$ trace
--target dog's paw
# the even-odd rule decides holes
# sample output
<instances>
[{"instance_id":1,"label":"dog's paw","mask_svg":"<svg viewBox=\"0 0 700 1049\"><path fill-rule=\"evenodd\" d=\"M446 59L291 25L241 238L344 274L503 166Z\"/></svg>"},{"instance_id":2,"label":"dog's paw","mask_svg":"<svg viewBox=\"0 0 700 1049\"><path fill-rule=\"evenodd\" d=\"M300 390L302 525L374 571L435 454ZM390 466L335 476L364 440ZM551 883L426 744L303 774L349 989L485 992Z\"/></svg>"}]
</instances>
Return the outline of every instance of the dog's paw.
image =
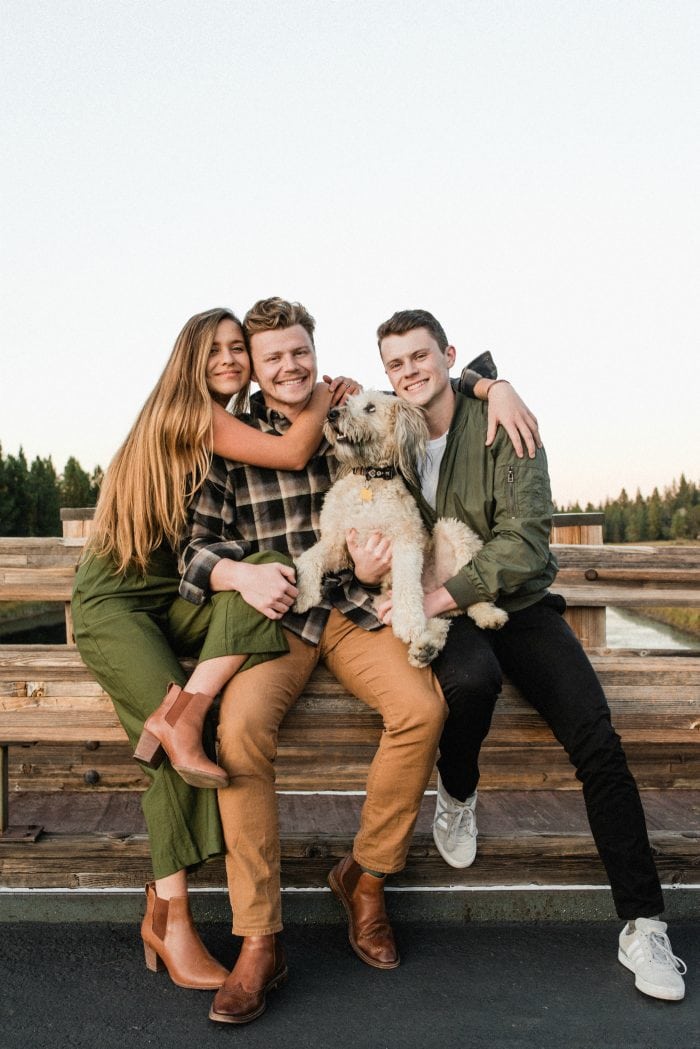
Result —
<instances>
[{"instance_id":1,"label":"dog's paw","mask_svg":"<svg viewBox=\"0 0 700 1049\"><path fill-rule=\"evenodd\" d=\"M470 606L467 610L468 614L481 629L499 629L507 623L509 617L506 612L492 604L487 602L480 602Z\"/></svg>"},{"instance_id":2,"label":"dog's paw","mask_svg":"<svg viewBox=\"0 0 700 1049\"><path fill-rule=\"evenodd\" d=\"M446 641L450 623L446 620L435 618L427 621L426 628L409 646L408 655L410 665L418 667L424 667L430 664L442 650Z\"/></svg>"},{"instance_id":3,"label":"dog's paw","mask_svg":"<svg viewBox=\"0 0 700 1049\"><path fill-rule=\"evenodd\" d=\"M321 592L315 593L308 587L306 588L301 588L293 606L294 612L303 613L320 604L322 597Z\"/></svg>"},{"instance_id":4,"label":"dog's paw","mask_svg":"<svg viewBox=\"0 0 700 1049\"><path fill-rule=\"evenodd\" d=\"M408 649L408 660L410 665L419 668L423 668L429 665L439 653L440 648L430 641L422 641L411 644Z\"/></svg>"}]
</instances>

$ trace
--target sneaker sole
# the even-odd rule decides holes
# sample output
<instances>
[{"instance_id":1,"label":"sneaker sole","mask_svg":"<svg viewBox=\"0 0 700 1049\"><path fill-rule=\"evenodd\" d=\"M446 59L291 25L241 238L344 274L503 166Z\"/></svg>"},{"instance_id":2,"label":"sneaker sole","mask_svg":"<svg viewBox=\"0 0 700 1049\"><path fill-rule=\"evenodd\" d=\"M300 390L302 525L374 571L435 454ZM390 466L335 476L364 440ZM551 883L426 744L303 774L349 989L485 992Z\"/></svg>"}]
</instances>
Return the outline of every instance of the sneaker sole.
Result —
<instances>
[{"instance_id":1,"label":"sneaker sole","mask_svg":"<svg viewBox=\"0 0 700 1049\"><path fill-rule=\"evenodd\" d=\"M465 869L469 867L473 864L476 857L477 850L475 847L473 856L466 862L457 862L454 857L454 854L446 852L441 845L436 834L434 824L433 827L433 838L436 848L443 859L447 864L456 869Z\"/></svg>"},{"instance_id":2,"label":"sneaker sole","mask_svg":"<svg viewBox=\"0 0 700 1049\"><path fill-rule=\"evenodd\" d=\"M685 987L680 993L676 992L669 988L660 987L645 980L636 973L633 965L624 952L621 947L618 952L618 961L629 970L635 974L635 986L640 992L652 997L668 1001L679 1001L683 999L685 995Z\"/></svg>"}]
</instances>

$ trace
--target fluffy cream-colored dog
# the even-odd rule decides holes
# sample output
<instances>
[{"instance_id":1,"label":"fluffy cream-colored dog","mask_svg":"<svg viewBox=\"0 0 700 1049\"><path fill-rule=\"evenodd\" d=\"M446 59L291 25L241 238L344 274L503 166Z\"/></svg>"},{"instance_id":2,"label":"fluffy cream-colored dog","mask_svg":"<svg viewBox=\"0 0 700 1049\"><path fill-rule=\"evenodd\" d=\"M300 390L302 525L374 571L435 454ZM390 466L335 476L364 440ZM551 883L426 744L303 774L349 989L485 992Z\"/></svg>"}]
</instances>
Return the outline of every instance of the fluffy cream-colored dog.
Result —
<instances>
[{"instance_id":1,"label":"fluffy cream-colored dog","mask_svg":"<svg viewBox=\"0 0 700 1049\"><path fill-rule=\"evenodd\" d=\"M371 533L378 531L392 541L392 568L381 589L391 589L393 601L392 624L395 635L409 645L409 661L416 666L427 666L444 647L450 622L443 617L426 619L423 606L424 589L429 592L457 573L483 544L477 535L463 523L452 519L439 519L430 538L416 504L400 475L417 484L416 464L425 454L429 434L421 410L389 394L368 390L349 397L343 407L332 409L323 430L344 470L326 495L320 518L321 539L296 560L298 596L294 608L302 613L320 602L323 574L351 566L345 536L350 527L357 529L359 542L365 542ZM470 606L466 611L481 628L498 628L507 621L507 614L490 603L482 602Z\"/></svg>"}]
</instances>

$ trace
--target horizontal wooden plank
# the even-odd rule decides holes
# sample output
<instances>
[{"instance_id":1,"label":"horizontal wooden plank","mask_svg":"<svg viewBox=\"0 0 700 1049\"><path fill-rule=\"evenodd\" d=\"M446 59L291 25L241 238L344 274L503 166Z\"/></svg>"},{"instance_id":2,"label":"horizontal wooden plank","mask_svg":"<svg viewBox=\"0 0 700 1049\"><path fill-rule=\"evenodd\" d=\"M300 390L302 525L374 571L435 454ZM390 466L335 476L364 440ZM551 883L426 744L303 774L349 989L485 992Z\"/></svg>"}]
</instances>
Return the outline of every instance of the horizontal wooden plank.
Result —
<instances>
[{"instance_id":1,"label":"horizontal wooden plank","mask_svg":"<svg viewBox=\"0 0 700 1049\"><path fill-rule=\"evenodd\" d=\"M81 833L88 831L124 834L146 833L140 794L133 792L114 794L92 794L66 792L21 794L13 799L13 812L16 823L41 824L47 833ZM478 805L478 822L483 833L502 836L526 831L540 833L585 833L589 829L583 798L580 792L520 789L504 791L480 791ZM281 833L352 833L359 825L365 794L281 793L277 796ZM642 791L641 796L649 831L682 832L700 829L700 789L667 791L653 790ZM417 819L416 832L430 834L435 806L434 794L426 793Z\"/></svg>"},{"instance_id":2,"label":"horizontal wooden plank","mask_svg":"<svg viewBox=\"0 0 700 1049\"><path fill-rule=\"evenodd\" d=\"M75 576L74 565L47 567L39 569L23 568L0 568L0 598L5 601L49 601L64 602L70 600Z\"/></svg>"},{"instance_id":3,"label":"horizontal wooden plank","mask_svg":"<svg viewBox=\"0 0 700 1049\"><path fill-rule=\"evenodd\" d=\"M65 646L7 646L0 651L0 742L116 742L125 738L108 697L92 679L75 649ZM592 661L608 697L616 726L625 741L658 742L700 745L700 657L649 656L609 653L595 655ZM348 694L324 668L319 668L284 723L280 741L286 746L375 745L382 725L378 715ZM551 734L537 714L507 681L496 709L490 740L491 745L514 744L528 745L551 741Z\"/></svg>"},{"instance_id":4,"label":"horizontal wooden plank","mask_svg":"<svg viewBox=\"0 0 700 1049\"><path fill-rule=\"evenodd\" d=\"M84 546L84 539L53 537L0 537L0 568L18 564L17 559L21 558L20 564L28 567L41 568L56 566L75 566L81 557Z\"/></svg>"},{"instance_id":5,"label":"horizontal wooden plank","mask_svg":"<svg viewBox=\"0 0 700 1049\"><path fill-rule=\"evenodd\" d=\"M462 872L446 866L437 853L430 834L416 834L410 850L406 869L391 879L392 886L427 887L433 885L459 885L476 886L530 884L539 885L606 884L605 873L590 835L523 832L504 835L480 834L477 862ZM151 877L148 838L144 835L92 834L45 834L33 845L0 842L0 885L11 888L51 888L140 887ZM352 845L351 833L290 833L282 836L282 883L289 887L325 887L327 871ZM700 836L681 832L657 832L650 835L660 878L678 885L697 883L700 866ZM192 878L193 886L225 886L223 859L218 858L200 868Z\"/></svg>"},{"instance_id":6,"label":"horizontal wooden plank","mask_svg":"<svg viewBox=\"0 0 700 1049\"><path fill-rule=\"evenodd\" d=\"M669 607L689 607L694 608L700 606L700 590L682 586L674 587L659 585L642 586L630 584L603 582L599 584L588 582L577 584L560 583L556 580L551 588L551 592L562 595L570 607L642 607L646 606Z\"/></svg>"},{"instance_id":7,"label":"horizontal wooden plank","mask_svg":"<svg viewBox=\"0 0 700 1049\"><path fill-rule=\"evenodd\" d=\"M583 569L579 568L562 568L557 575L557 586L587 586L591 584L616 583L645 588L680 589L700 589L700 569L693 568L663 569L639 568L608 568L599 567Z\"/></svg>"},{"instance_id":8,"label":"horizontal wooden plank","mask_svg":"<svg viewBox=\"0 0 700 1049\"><path fill-rule=\"evenodd\" d=\"M606 604L625 606L651 604L685 605L696 606L700 603L700 546L669 546L557 545L553 548L561 569L556 585L557 592L562 592L570 604L596 607ZM0 600L69 600L72 586L73 569L82 553L82 539L36 538L6 538L0 538ZM586 579L585 572L597 572L597 580Z\"/></svg>"},{"instance_id":9,"label":"horizontal wooden plank","mask_svg":"<svg viewBox=\"0 0 700 1049\"><path fill-rule=\"evenodd\" d=\"M11 795L34 792L81 792L93 794L140 791L146 788L147 779L132 757L128 744L107 743L92 751L83 745L59 744L9 747L9 778ZM286 743L283 730L276 768L277 784L280 790L363 790L376 748L375 744ZM509 745L496 743L490 735L482 749L480 790L536 790L580 791L580 785L563 750L551 735L546 743L535 744L522 741ZM624 741L629 764L641 788L674 790L700 787L700 747L677 743ZM99 778L91 777L86 781L86 774L95 772Z\"/></svg>"},{"instance_id":10,"label":"horizontal wooden plank","mask_svg":"<svg viewBox=\"0 0 700 1049\"><path fill-rule=\"evenodd\" d=\"M552 543L552 549L561 568L640 568L645 567L655 572L688 568L694 570L700 569L700 545L656 545L652 543L635 545L605 544L588 545ZM22 557L21 564L39 567L78 563L85 542L82 538L40 537L0 537L0 566L17 564L11 558Z\"/></svg>"},{"instance_id":11,"label":"horizontal wooden plank","mask_svg":"<svg viewBox=\"0 0 700 1049\"><path fill-rule=\"evenodd\" d=\"M700 566L700 545L660 545L648 544L632 545L610 544L559 544L553 543L551 548L561 569L578 568L584 570L588 568L647 568L653 571L684 569L697 570Z\"/></svg>"}]
</instances>

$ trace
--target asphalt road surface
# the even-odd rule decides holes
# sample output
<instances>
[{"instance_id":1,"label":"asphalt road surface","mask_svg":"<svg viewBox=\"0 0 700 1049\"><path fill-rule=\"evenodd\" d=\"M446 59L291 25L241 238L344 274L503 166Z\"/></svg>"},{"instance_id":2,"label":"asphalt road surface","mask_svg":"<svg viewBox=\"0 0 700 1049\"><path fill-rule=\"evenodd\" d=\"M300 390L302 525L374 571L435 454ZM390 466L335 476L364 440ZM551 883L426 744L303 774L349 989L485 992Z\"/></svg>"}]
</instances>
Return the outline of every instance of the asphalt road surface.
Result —
<instances>
[{"instance_id":1,"label":"asphalt road surface","mask_svg":"<svg viewBox=\"0 0 700 1049\"><path fill-rule=\"evenodd\" d=\"M636 992L632 975L617 962L617 924L593 923L444 924L423 922L395 926L403 959L400 969L376 972L360 962L348 947L344 925L291 925L284 933L290 964L290 982L269 996L266 1014L246 1027L211 1023L207 1015L212 993L178 989L165 974L146 971L137 928L129 924L0 924L0 1049L122 1049L126 1047L176 1049L220 1049L224 1044L264 1049L350 1049L515 1049L699 1049L700 1037L700 922L680 922L671 929L673 949L688 963L686 999L680 1003L663 1003ZM205 925L202 932L209 948L227 965L232 965L238 947L223 925Z\"/></svg>"}]
</instances>

